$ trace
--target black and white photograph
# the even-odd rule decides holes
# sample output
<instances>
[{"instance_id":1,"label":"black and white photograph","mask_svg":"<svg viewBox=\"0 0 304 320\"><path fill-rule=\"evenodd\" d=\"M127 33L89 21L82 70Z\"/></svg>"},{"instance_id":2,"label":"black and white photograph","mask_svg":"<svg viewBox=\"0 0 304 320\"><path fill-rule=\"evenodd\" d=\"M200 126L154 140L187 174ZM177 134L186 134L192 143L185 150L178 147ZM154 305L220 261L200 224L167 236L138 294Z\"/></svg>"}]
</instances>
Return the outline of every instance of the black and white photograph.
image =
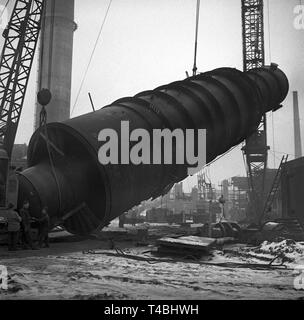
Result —
<instances>
[{"instance_id":1,"label":"black and white photograph","mask_svg":"<svg viewBox=\"0 0 304 320\"><path fill-rule=\"evenodd\" d=\"M100 300L99 314L106 318L118 317L133 318L176 316L188 317L205 315L202 301L260 300L304 300L304 0L0 0L0 298L2 302L26 300Z\"/></svg>"}]
</instances>

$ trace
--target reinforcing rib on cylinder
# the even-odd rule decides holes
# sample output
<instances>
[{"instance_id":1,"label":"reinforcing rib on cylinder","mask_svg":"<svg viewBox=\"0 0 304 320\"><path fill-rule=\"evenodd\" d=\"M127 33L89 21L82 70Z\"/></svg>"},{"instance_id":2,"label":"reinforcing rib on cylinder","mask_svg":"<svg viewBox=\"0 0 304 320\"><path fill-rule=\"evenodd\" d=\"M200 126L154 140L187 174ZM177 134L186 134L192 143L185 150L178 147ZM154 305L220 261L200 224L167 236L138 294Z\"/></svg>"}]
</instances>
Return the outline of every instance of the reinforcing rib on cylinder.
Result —
<instances>
[{"instance_id":1,"label":"reinforcing rib on cylinder","mask_svg":"<svg viewBox=\"0 0 304 320\"><path fill-rule=\"evenodd\" d=\"M120 132L121 121L129 121L131 130L142 128L150 132L154 129L207 129L206 143L207 147L206 161L209 162L250 136L257 128L264 113L277 110L287 94L289 88L287 76L273 63L271 66L252 70L246 73L230 68L221 68L156 88L155 90L142 92L133 97L123 98L97 111L60 123L51 123L34 133L29 145L28 156L28 168L19 175L19 205L26 199L30 201L31 214L39 218L42 208L47 205L53 226L62 222L67 230L76 234L87 234L106 225L112 220L143 201L163 194L171 188L173 184L182 180L187 176L187 165L133 165L112 164L102 165L98 160L98 151L101 144L98 140L98 133L105 128L110 128Z\"/></svg>"}]
</instances>

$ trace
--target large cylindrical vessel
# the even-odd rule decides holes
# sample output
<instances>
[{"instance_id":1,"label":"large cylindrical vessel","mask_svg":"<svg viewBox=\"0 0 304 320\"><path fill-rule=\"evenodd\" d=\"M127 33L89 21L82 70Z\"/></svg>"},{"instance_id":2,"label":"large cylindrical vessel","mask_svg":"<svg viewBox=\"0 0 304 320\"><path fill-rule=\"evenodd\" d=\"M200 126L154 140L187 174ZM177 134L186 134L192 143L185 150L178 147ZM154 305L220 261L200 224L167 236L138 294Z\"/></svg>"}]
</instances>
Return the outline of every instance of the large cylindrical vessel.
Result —
<instances>
[{"instance_id":1,"label":"large cylindrical vessel","mask_svg":"<svg viewBox=\"0 0 304 320\"><path fill-rule=\"evenodd\" d=\"M264 113L278 108L288 93L288 81L285 74L274 65L244 73L232 68L221 68L157 88L153 90L140 93L134 97L121 99L97 111L60 123L47 124L47 130L36 131L30 142L28 156L29 168L20 174L20 203L25 199L29 199L33 216L39 216L43 206L47 205L54 223L64 217L64 226L72 233L87 234L104 225L144 200L161 195L175 183L184 179L187 175L187 165L132 165L113 164L103 165L98 161L98 151L101 145L98 141L98 134L102 129L111 128L120 134L121 121L130 121L130 131L139 128L148 130L168 128L172 130L177 128L188 129L207 129L207 162L211 161L251 135L258 126Z\"/></svg>"}]
</instances>

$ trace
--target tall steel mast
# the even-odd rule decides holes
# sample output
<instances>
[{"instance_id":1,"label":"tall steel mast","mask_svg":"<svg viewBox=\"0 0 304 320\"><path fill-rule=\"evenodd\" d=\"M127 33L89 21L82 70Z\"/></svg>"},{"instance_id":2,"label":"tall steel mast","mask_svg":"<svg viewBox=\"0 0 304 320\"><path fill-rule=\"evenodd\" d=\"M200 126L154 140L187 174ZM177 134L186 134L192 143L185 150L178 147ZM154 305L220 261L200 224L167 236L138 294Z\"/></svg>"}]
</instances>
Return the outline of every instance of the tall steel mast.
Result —
<instances>
[{"instance_id":1,"label":"tall steel mast","mask_svg":"<svg viewBox=\"0 0 304 320\"><path fill-rule=\"evenodd\" d=\"M260 125L256 131L246 141L245 145L242 149L246 160L247 168L247 174L249 182L249 195L251 216L255 221L260 214L263 207L263 197L268 154L269 147L267 145L267 130L266 115L264 114ZM262 67L265 63L264 30L263 0L242 0L242 20L243 42L243 68L245 72L251 69Z\"/></svg>"},{"instance_id":2,"label":"tall steel mast","mask_svg":"<svg viewBox=\"0 0 304 320\"><path fill-rule=\"evenodd\" d=\"M5 40L0 60L0 210L6 207L11 194L15 202L17 201L17 182L12 178L14 182L10 182L10 161L19 122L31 71L33 63L35 51L38 41L44 5L44 0L16 0L10 20L3 34Z\"/></svg>"},{"instance_id":3,"label":"tall steel mast","mask_svg":"<svg viewBox=\"0 0 304 320\"><path fill-rule=\"evenodd\" d=\"M10 158L14 143L23 104L36 48L39 36L44 0L17 0L15 4L9 24L3 33L5 40L0 62L0 138L2 147L7 153Z\"/></svg>"}]
</instances>

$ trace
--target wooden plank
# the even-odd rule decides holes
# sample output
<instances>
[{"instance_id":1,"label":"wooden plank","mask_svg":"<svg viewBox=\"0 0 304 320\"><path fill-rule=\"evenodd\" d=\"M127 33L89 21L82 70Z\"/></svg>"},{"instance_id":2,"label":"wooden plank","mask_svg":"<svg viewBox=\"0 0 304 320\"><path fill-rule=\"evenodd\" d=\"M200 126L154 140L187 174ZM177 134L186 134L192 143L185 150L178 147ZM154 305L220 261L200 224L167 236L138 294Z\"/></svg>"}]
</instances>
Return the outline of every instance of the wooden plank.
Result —
<instances>
[{"instance_id":1,"label":"wooden plank","mask_svg":"<svg viewBox=\"0 0 304 320\"><path fill-rule=\"evenodd\" d=\"M192 236L188 236L186 237L172 238L166 237L162 238L157 241L158 246L167 247L173 247L177 249L189 249L194 250L205 251L210 249L212 245L216 243L216 239L209 238L203 237Z\"/></svg>"}]
</instances>

